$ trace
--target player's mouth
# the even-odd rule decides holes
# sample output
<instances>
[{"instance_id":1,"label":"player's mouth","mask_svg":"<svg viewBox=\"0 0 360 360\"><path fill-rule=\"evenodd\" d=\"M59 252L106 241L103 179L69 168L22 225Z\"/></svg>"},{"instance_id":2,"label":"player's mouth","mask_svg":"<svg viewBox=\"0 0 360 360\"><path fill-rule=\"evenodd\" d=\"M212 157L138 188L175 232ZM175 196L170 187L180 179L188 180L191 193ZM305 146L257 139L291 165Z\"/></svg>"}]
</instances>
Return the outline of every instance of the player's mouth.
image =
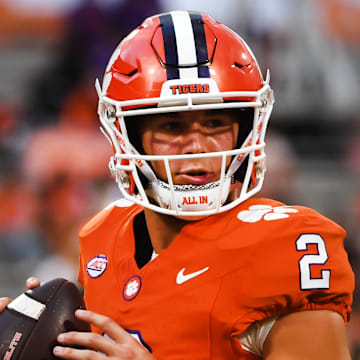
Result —
<instances>
[{"instance_id":1,"label":"player's mouth","mask_svg":"<svg viewBox=\"0 0 360 360\"><path fill-rule=\"evenodd\" d=\"M202 185L211 182L215 181L213 172L208 172L204 170L188 170L190 171L185 171L177 174L177 183L183 185L191 184L198 185Z\"/></svg>"}]
</instances>

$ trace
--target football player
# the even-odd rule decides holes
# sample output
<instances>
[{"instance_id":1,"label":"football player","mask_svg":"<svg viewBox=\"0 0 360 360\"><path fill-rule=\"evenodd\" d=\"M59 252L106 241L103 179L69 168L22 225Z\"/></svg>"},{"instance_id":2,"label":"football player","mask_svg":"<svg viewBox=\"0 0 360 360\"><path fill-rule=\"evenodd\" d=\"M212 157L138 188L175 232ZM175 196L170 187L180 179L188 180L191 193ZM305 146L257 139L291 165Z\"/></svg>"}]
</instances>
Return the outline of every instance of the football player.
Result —
<instances>
[{"instance_id":1,"label":"football player","mask_svg":"<svg viewBox=\"0 0 360 360\"><path fill-rule=\"evenodd\" d=\"M244 41L227 27L202 13L176 11L150 17L122 41L113 54L106 69L102 85L96 83L99 99L98 112L103 131L115 150L109 164L123 197L96 215L80 230L81 249L79 279L84 286L88 311L77 311L78 317L92 324L94 333L67 333L59 336L60 346L54 348L55 356L66 359L268 359L302 359L313 360L350 359L344 328L350 317L354 279L343 244L345 232L340 226L309 208L286 205L275 200L253 197L261 189L265 172L265 133L274 101L268 73L264 80L254 56ZM79 344L87 349L72 347Z\"/></svg>"}]
</instances>

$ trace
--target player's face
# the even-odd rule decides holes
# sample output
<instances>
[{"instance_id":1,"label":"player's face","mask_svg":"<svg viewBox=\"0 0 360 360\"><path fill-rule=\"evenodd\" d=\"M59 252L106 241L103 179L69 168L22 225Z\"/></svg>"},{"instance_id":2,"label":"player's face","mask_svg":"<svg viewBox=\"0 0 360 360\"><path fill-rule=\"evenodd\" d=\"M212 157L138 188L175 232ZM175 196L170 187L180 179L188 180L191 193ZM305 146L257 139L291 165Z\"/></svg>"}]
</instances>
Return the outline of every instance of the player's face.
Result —
<instances>
[{"instance_id":1,"label":"player's face","mask_svg":"<svg viewBox=\"0 0 360 360\"><path fill-rule=\"evenodd\" d=\"M233 113L221 111L211 110L197 111L161 114L152 117L151 121L143 121L141 125L141 136L143 148L146 155L158 155L195 154L233 150L236 144L239 126L238 122ZM175 184L182 185L191 184L200 185L219 180L221 169L222 157L210 157L208 158L201 158L174 160L170 161L170 166L173 182ZM163 180L168 182L165 167L163 161L152 161L151 164L158 177ZM229 156L226 161L227 167L230 163L231 159Z\"/></svg>"}]
</instances>

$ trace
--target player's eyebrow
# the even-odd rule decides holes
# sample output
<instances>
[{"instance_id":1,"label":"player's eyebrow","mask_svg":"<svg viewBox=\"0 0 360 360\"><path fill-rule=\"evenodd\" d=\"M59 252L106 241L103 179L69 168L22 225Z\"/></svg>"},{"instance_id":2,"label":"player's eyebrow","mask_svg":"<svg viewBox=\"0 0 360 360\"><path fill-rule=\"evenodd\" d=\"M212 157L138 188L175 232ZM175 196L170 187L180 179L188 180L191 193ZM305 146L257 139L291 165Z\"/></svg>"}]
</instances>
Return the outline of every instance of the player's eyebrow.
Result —
<instances>
[{"instance_id":1,"label":"player's eyebrow","mask_svg":"<svg viewBox=\"0 0 360 360\"><path fill-rule=\"evenodd\" d=\"M177 112L170 112L168 113L164 113L160 115L163 117L175 119L179 118L182 116Z\"/></svg>"},{"instance_id":2,"label":"player's eyebrow","mask_svg":"<svg viewBox=\"0 0 360 360\"><path fill-rule=\"evenodd\" d=\"M181 118L183 113L184 115L186 112L171 112L162 114L163 115L166 117L169 117L174 119ZM208 112L206 113L217 116L218 115L222 115L224 112L220 110L216 109L212 110L207 110ZM198 112L193 112L192 115L194 115Z\"/></svg>"}]
</instances>

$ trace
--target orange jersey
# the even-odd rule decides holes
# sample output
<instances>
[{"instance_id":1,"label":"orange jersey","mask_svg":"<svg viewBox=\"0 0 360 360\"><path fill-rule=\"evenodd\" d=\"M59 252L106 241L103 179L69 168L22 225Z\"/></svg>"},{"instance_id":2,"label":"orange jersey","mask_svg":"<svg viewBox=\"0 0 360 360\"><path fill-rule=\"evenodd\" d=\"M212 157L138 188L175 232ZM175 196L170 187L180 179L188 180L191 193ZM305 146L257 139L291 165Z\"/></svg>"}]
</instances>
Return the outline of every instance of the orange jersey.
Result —
<instances>
[{"instance_id":1,"label":"orange jersey","mask_svg":"<svg viewBox=\"0 0 360 360\"><path fill-rule=\"evenodd\" d=\"M182 359L258 359L242 348L236 336L243 333L253 323L277 315L298 311L316 309L329 309L339 312L347 323L350 316L354 278L343 244L345 231L338 225L311 209L297 206L290 206L268 199L249 199L232 210L195 222L189 222L167 249L139 270L134 258L135 250L133 223L135 216L144 210L140 206L121 200L96 215L80 230L81 256L79 278L85 289L85 301L89 309L110 317L135 336L154 353L155 358L169 360Z\"/></svg>"}]
</instances>

